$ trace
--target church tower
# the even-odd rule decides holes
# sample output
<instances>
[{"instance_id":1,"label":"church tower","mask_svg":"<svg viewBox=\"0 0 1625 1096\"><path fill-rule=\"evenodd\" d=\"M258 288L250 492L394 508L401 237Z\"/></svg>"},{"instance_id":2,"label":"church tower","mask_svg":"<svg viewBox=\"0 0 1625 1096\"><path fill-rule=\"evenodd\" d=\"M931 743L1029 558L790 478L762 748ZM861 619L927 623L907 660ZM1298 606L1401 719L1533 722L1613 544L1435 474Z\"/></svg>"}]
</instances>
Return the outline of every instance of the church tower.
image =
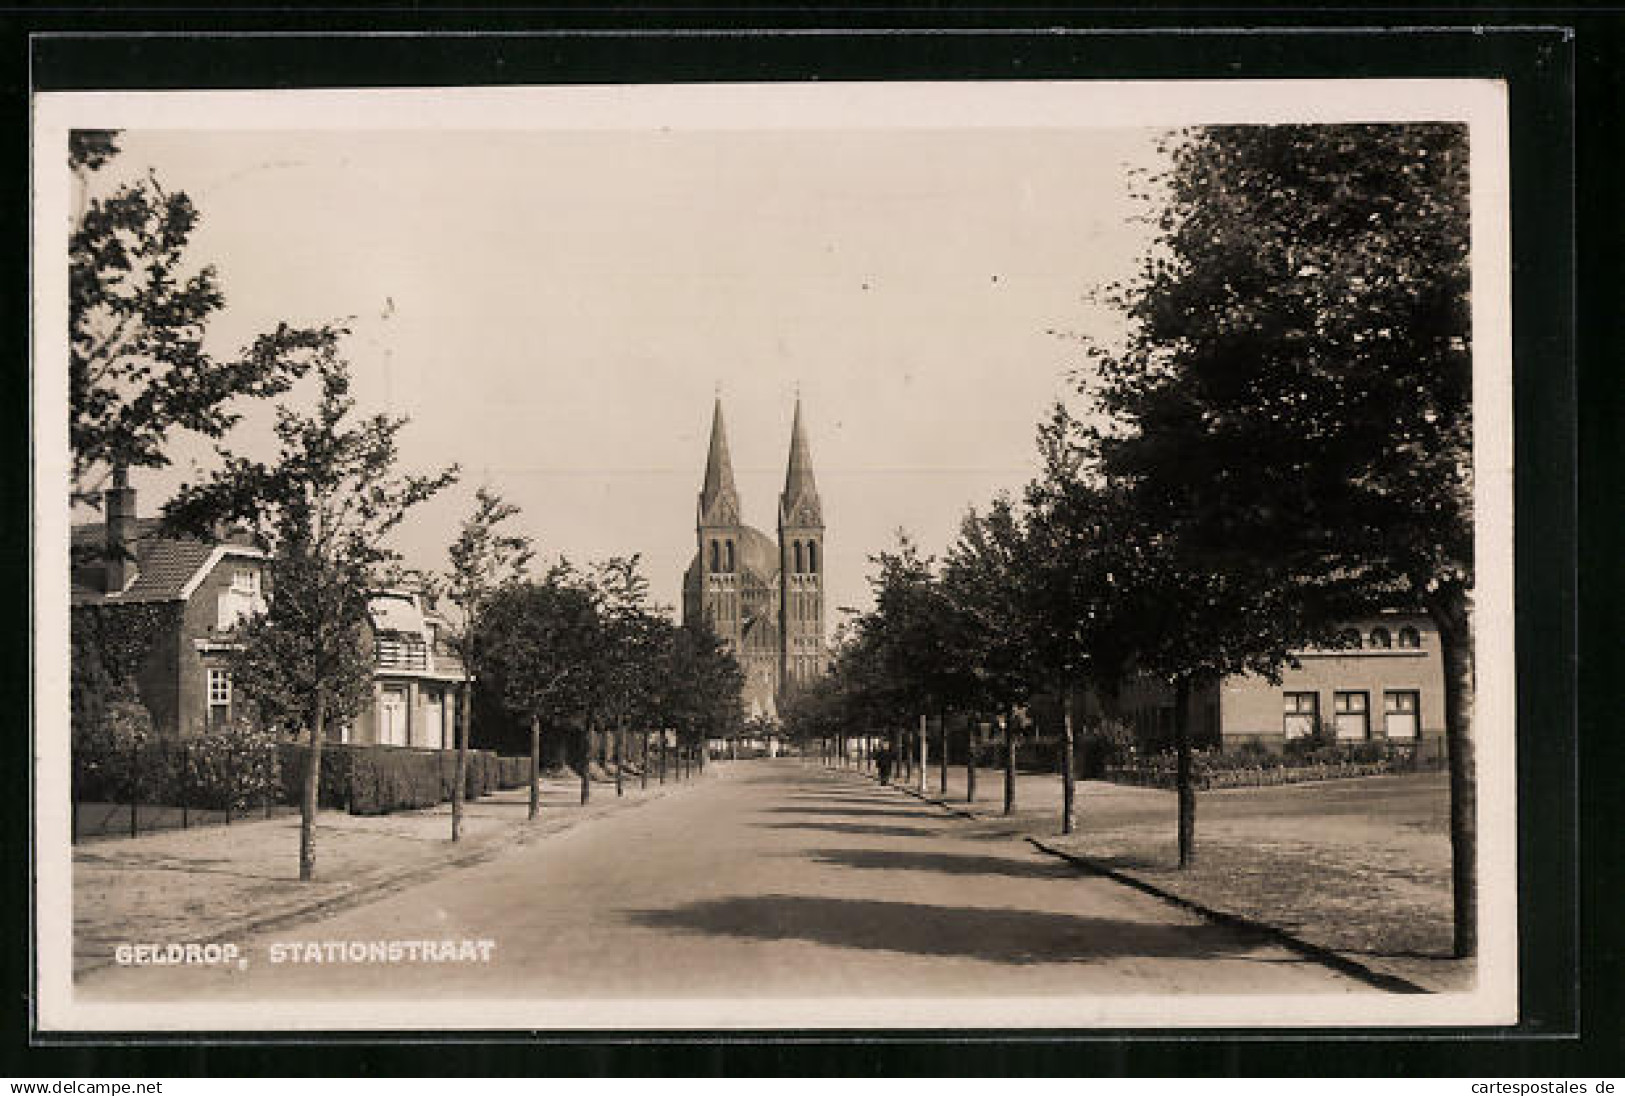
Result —
<instances>
[{"instance_id":1,"label":"church tower","mask_svg":"<svg viewBox=\"0 0 1625 1096\"><path fill-rule=\"evenodd\" d=\"M788 691L826 672L824 582L825 561L824 525L798 398L796 402L785 485L780 498L778 529L780 560L780 601L782 648L781 686Z\"/></svg>"},{"instance_id":2,"label":"church tower","mask_svg":"<svg viewBox=\"0 0 1625 1096\"><path fill-rule=\"evenodd\" d=\"M713 629L737 649L739 645L739 597L737 559L740 542L740 503L731 465L721 402L719 397L714 407L706 467L697 506L696 529L701 590L698 608L711 618Z\"/></svg>"}]
</instances>

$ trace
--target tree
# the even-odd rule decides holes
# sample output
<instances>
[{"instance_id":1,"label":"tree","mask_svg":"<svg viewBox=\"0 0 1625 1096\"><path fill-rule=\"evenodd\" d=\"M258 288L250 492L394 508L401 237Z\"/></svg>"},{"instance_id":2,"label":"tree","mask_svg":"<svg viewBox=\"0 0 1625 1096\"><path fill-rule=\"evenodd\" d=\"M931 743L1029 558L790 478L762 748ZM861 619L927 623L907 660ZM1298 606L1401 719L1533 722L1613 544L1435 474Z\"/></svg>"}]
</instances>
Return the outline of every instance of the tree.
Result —
<instances>
[{"instance_id":1,"label":"tree","mask_svg":"<svg viewBox=\"0 0 1625 1096\"><path fill-rule=\"evenodd\" d=\"M424 476L396 476L397 435L407 420L380 415L356 422L348 366L328 346L315 364L321 387L315 411L304 415L284 405L274 424L280 449L274 463L266 464L222 451L223 467L202 483L184 485L163 510L164 523L171 531L201 535L222 520L244 523L273 554L268 609L244 625L230 663L234 680L274 723L309 732L310 746L301 810L300 878L313 879L316 861L315 834L322 747L330 725L353 722L372 691L372 658L365 646L368 594L379 569L398 557L384 542L411 509L455 480L455 468Z\"/></svg>"},{"instance_id":2,"label":"tree","mask_svg":"<svg viewBox=\"0 0 1625 1096\"><path fill-rule=\"evenodd\" d=\"M656 687L661 642L670 642L669 633L649 601L649 583L640 571L640 556L613 557L594 567L594 583L604 630L605 664L599 677L601 689L600 706L609 718L605 732L612 734L616 765L616 795L624 795L625 737L628 721L650 710Z\"/></svg>"},{"instance_id":3,"label":"tree","mask_svg":"<svg viewBox=\"0 0 1625 1096\"><path fill-rule=\"evenodd\" d=\"M463 667L463 691L457 743L456 777L452 791L451 839L456 842L461 836L468 753L472 719L472 669L481 657L476 647L482 636L481 615L493 594L504 586L521 581L534 552L529 538L505 531L504 524L520 513L517 506L504 502L496 492L483 485L476 490L474 511L463 523L457 538L449 548L449 572L436 584L458 612L446 636Z\"/></svg>"},{"instance_id":4,"label":"tree","mask_svg":"<svg viewBox=\"0 0 1625 1096\"><path fill-rule=\"evenodd\" d=\"M945 593L965 623L955 632L958 643L954 656L968 678L977 704L1004 722L1005 814L1013 813L1016 802L1014 708L1027 702L1033 690L1033 650L1025 617L1028 552L1021 520L1010 497L1002 494L994 499L985 515L971 509L962 521L959 537L948 553L941 573ZM968 777L967 798L974 798L973 781ZM973 776L975 758L967 760Z\"/></svg>"},{"instance_id":5,"label":"tree","mask_svg":"<svg viewBox=\"0 0 1625 1096\"><path fill-rule=\"evenodd\" d=\"M925 790L928 716L935 710L944 725L941 759L944 789L946 782L946 726L948 710L968 697L968 683L954 657L961 644L954 636L959 621L933 570L934 561L921 555L907 535L900 535L898 549L870 557L875 569L869 580L874 593L874 609L853 620L862 642L870 646L877 671L890 681L891 701L918 714L920 759L919 788Z\"/></svg>"},{"instance_id":6,"label":"tree","mask_svg":"<svg viewBox=\"0 0 1625 1096\"><path fill-rule=\"evenodd\" d=\"M107 194L91 198L92 178L119 155L117 132L80 130L70 133L69 161L78 183L80 204L69 241L69 425L72 494L76 501L96 503L101 480L108 472L167 465L164 444L176 429L219 439L241 416L231 405L235 398L282 395L313 363L330 357L343 329L331 326L296 328L283 323L231 358L219 358L205 348L206 324L225 303L216 268L192 262L187 249L200 215L186 193L166 190L154 174L119 185Z\"/></svg>"},{"instance_id":7,"label":"tree","mask_svg":"<svg viewBox=\"0 0 1625 1096\"><path fill-rule=\"evenodd\" d=\"M541 580L505 585L492 593L481 616L482 635L474 649L477 655L475 672L497 689L509 711L528 721L530 729L530 819L539 813L540 738L543 725L583 725L594 700L593 674L604 645L595 594L586 580L567 560L553 564Z\"/></svg>"},{"instance_id":8,"label":"tree","mask_svg":"<svg viewBox=\"0 0 1625 1096\"><path fill-rule=\"evenodd\" d=\"M1424 608L1440 630L1450 777L1456 952L1464 957L1476 951L1475 804L1472 721L1472 610L1473 560L1468 155L1465 127L1442 124L1204 127L1173 138L1156 248L1115 298L1132 325L1123 349L1096 352L1098 405L1118 426L1099 437L1106 472L1130 482L1144 510L1161 505L1178 518L1166 535L1181 557L1214 577L1216 600L1261 589L1285 592L1276 621L1261 619L1260 646L1277 647L1285 632L1324 634L1340 616L1398 604Z\"/></svg>"},{"instance_id":9,"label":"tree","mask_svg":"<svg viewBox=\"0 0 1625 1096\"><path fill-rule=\"evenodd\" d=\"M742 715L742 694L746 675L729 647L703 619L685 622L673 630L662 677L665 687L660 703L666 723L677 730L679 745L703 746L708 736L736 734Z\"/></svg>"}]
</instances>

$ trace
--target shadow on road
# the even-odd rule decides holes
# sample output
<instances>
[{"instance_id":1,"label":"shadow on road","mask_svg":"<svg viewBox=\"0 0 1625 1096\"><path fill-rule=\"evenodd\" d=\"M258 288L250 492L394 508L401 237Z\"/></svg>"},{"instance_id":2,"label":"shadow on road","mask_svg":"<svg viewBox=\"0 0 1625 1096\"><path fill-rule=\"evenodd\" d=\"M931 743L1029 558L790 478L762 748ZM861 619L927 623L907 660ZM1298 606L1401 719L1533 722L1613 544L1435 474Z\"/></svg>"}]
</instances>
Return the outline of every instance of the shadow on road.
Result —
<instances>
[{"instance_id":1,"label":"shadow on road","mask_svg":"<svg viewBox=\"0 0 1625 1096\"><path fill-rule=\"evenodd\" d=\"M765 813L845 817L892 817L919 820L938 816L922 810L916 810L879 807L869 807L860 805L851 807L813 806L783 806L767 808Z\"/></svg>"},{"instance_id":2,"label":"shadow on road","mask_svg":"<svg viewBox=\"0 0 1625 1096\"><path fill-rule=\"evenodd\" d=\"M940 836L940 831L921 827L894 826L820 821L802 822L760 822L754 824L764 828L782 830L816 830L834 833L883 837L931 837Z\"/></svg>"},{"instance_id":3,"label":"shadow on road","mask_svg":"<svg viewBox=\"0 0 1625 1096\"><path fill-rule=\"evenodd\" d=\"M1077 879L1079 874L1076 869L1065 863L1034 859L1020 859L992 856L859 848L810 850L808 855L822 864L870 870L928 871L952 875L989 875L1031 879Z\"/></svg>"},{"instance_id":4,"label":"shadow on road","mask_svg":"<svg viewBox=\"0 0 1625 1096\"><path fill-rule=\"evenodd\" d=\"M763 940L799 939L832 946L942 957L960 957L1016 965L1125 957L1206 958L1243 954L1260 946L1230 930L1207 924L1155 924L1117 919L1010 909L939 906L915 903L780 895L700 901L669 910L644 910L632 914L638 922L658 929Z\"/></svg>"}]
</instances>

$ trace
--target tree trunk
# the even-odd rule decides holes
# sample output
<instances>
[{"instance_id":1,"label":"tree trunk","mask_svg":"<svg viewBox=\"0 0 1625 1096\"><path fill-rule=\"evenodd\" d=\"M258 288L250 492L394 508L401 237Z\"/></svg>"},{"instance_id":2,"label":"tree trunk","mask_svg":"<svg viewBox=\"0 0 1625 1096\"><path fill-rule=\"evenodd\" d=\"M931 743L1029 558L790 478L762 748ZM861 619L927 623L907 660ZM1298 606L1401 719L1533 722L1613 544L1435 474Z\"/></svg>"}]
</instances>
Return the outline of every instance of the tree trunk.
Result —
<instances>
[{"instance_id":1,"label":"tree trunk","mask_svg":"<svg viewBox=\"0 0 1625 1096\"><path fill-rule=\"evenodd\" d=\"M1467 592L1451 587L1433 604L1431 613L1440 635L1444 690L1446 745L1449 769L1454 953L1459 959L1474 956L1477 952L1476 819L1476 765L1473 730L1475 674L1475 657L1471 627L1472 611Z\"/></svg>"},{"instance_id":2,"label":"tree trunk","mask_svg":"<svg viewBox=\"0 0 1625 1096\"><path fill-rule=\"evenodd\" d=\"M1072 834L1076 827L1076 798L1073 703L1071 689L1064 682L1061 686L1063 717L1063 730L1061 746L1061 769L1063 798L1061 828L1063 834Z\"/></svg>"},{"instance_id":3,"label":"tree trunk","mask_svg":"<svg viewBox=\"0 0 1625 1096\"><path fill-rule=\"evenodd\" d=\"M976 724L968 719L967 724L966 749L966 774L967 784L966 803L975 803L977 796L977 743Z\"/></svg>"},{"instance_id":4,"label":"tree trunk","mask_svg":"<svg viewBox=\"0 0 1625 1096\"><path fill-rule=\"evenodd\" d=\"M465 791L468 756L471 715L471 685L466 670L456 709L456 731L457 735L455 769L455 777L452 790L451 809L451 839L455 842L460 840L463 828Z\"/></svg>"},{"instance_id":5,"label":"tree trunk","mask_svg":"<svg viewBox=\"0 0 1625 1096\"><path fill-rule=\"evenodd\" d=\"M529 804L528 819L535 819L539 812L540 740L540 723L539 716L532 714L530 724Z\"/></svg>"},{"instance_id":6,"label":"tree trunk","mask_svg":"<svg viewBox=\"0 0 1625 1096\"><path fill-rule=\"evenodd\" d=\"M648 788L650 762L650 746L649 733L646 728L641 734L641 759L640 786L643 790Z\"/></svg>"},{"instance_id":7,"label":"tree trunk","mask_svg":"<svg viewBox=\"0 0 1625 1096\"><path fill-rule=\"evenodd\" d=\"M316 858L315 829L319 806L319 799L322 741L325 736L326 690L318 686L316 693L312 726L309 759L302 796L299 856L299 874L302 882L314 879Z\"/></svg>"},{"instance_id":8,"label":"tree trunk","mask_svg":"<svg viewBox=\"0 0 1625 1096\"><path fill-rule=\"evenodd\" d=\"M1174 738L1176 754L1176 767L1178 862L1180 870L1188 868L1194 863L1195 814L1196 806L1193 779L1189 719L1190 677L1182 674L1176 681L1174 708Z\"/></svg>"},{"instance_id":9,"label":"tree trunk","mask_svg":"<svg viewBox=\"0 0 1625 1096\"><path fill-rule=\"evenodd\" d=\"M624 796L625 735L624 725L618 721L614 734L615 770L615 783L617 797Z\"/></svg>"},{"instance_id":10,"label":"tree trunk","mask_svg":"<svg viewBox=\"0 0 1625 1096\"><path fill-rule=\"evenodd\" d=\"M585 722L583 726L584 738L580 771L580 804L584 806L590 801L590 769L593 758L594 746L594 732L590 722Z\"/></svg>"},{"instance_id":11,"label":"tree trunk","mask_svg":"<svg viewBox=\"0 0 1625 1096\"><path fill-rule=\"evenodd\" d=\"M928 753L928 731L927 716L922 712L919 718L918 746L919 752L918 791L923 795L927 790L929 764Z\"/></svg>"},{"instance_id":12,"label":"tree trunk","mask_svg":"<svg viewBox=\"0 0 1625 1096\"><path fill-rule=\"evenodd\" d=\"M939 714L939 792L942 799L946 800L948 794L949 762L948 749L948 712L945 707Z\"/></svg>"},{"instance_id":13,"label":"tree trunk","mask_svg":"<svg viewBox=\"0 0 1625 1096\"><path fill-rule=\"evenodd\" d=\"M665 730L663 728L660 732L659 753L659 784L664 785L667 779L668 761L668 747Z\"/></svg>"},{"instance_id":14,"label":"tree trunk","mask_svg":"<svg viewBox=\"0 0 1625 1096\"><path fill-rule=\"evenodd\" d=\"M1004 737L1004 814L1008 816L1014 813L1016 807L1017 793L1016 781L1017 749L1013 710L1006 713Z\"/></svg>"}]
</instances>

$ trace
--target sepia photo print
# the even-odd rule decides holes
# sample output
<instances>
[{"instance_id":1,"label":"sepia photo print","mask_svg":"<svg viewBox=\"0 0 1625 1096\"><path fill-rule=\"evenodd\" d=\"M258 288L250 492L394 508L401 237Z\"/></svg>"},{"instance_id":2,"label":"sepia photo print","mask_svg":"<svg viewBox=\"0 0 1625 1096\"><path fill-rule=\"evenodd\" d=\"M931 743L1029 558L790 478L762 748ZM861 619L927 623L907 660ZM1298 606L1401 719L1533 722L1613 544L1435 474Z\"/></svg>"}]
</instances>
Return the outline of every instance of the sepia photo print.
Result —
<instances>
[{"instance_id":1,"label":"sepia photo print","mask_svg":"<svg viewBox=\"0 0 1625 1096\"><path fill-rule=\"evenodd\" d=\"M34 119L35 912L39 1023L45 1031L1032 1029L1337 1028L1505 1024L1517 1021L1507 133L1503 87L1486 81L1078 82L39 94Z\"/></svg>"}]
</instances>

